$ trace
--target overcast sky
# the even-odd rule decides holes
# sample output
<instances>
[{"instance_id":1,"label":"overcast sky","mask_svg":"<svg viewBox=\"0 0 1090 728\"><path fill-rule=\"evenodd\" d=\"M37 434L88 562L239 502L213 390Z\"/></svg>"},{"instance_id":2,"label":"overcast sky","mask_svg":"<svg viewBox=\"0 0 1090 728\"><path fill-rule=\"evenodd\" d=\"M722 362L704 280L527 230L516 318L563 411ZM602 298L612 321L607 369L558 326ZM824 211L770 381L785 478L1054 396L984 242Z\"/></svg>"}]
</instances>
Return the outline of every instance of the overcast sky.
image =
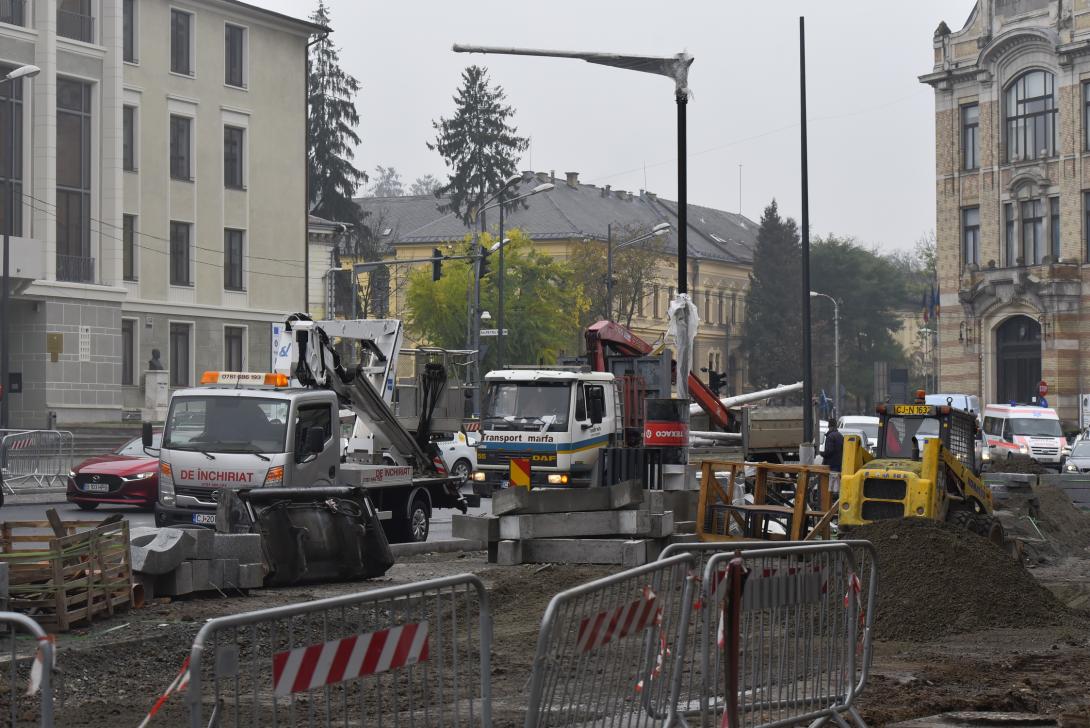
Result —
<instances>
[{"instance_id":1,"label":"overcast sky","mask_svg":"<svg viewBox=\"0 0 1090 728\"><path fill-rule=\"evenodd\" d=\"M850 235L883 249L908 248L934 225L934 151L933 92L916 78L932 69L932 34L941 19L959 30L973 7L973 0L916 0L907 3L869 0L763 0L676 0L669 4L644 0L557 0L511 3L488 0L411 0L399 2L328 1L343 68L363 84L357 103L361 119L357 165L372 172L376 164L397 167L406 183L427 172L445 180L443 160L424 145L434 137L431 120L453 113L452 98L465 65L482 64L505 90L521 134L532 138L532 149L521 160L520 169L578 171L583 181L634 191L645 188L676 200L676 121L672 82L666 78L591 65L577 60L454 54L452 43L671 55L685 49L696 58L691 70L688 118L690 202L733 211L739 210L739 168L742 164L741 211L755 220L774 196L785 214L797 218L800 212L798 16L806 15L811 227L816 234ZM296 16L308 15L316 3L309 0L250 0L262 6Z\"/></svg>"}]
</instances>

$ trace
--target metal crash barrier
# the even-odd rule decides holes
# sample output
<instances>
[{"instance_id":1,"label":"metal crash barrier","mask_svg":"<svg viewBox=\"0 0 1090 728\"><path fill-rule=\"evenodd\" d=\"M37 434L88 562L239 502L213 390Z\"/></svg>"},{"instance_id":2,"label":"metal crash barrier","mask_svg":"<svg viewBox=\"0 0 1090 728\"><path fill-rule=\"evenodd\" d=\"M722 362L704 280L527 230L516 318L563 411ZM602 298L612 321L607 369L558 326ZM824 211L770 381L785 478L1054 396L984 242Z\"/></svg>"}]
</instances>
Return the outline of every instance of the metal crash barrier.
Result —
<instances>
[{"instance_id":1,"label":"metal crash barrier","mask_svg":"<svg viewBox=\"0 0 1090 728\"><path fill-rule=\"evenodd\" d=\"M213 619L201 627L190 652L187 698L191 725L271 726L324 725L455 725L491 727L490 653L492 646L492 619L486 590L478 577L468 574Z\"/></svg>"},{"instance_id":2,"label":"metal crash barrier","mask_svg":"<svg viewBox=\"0 0 1090 728\"><path fill-rule=\"evenodd\" d=\"M72 432L53 430L31 430L14 432L9 431L0 438L0 463L4 488L10 493L15 493L16 488L59 486L65 486L73 460L74 439Z\"/></svg>"},{"instance_id":3,"label":"metal crash barrier","mask_svg":"<svg viewBox=\"0 0 1090 728\"><path fill-rule=\"evenodd\" d=\"M680 713L705 716L704 725L719 725L725 705L725 679L720 634L728 625L721 621L723 601L727 596L728 562L737 554L751 577L756 574L748 596L744 597L739 639L741 648L750 645L750 662L740 661L735 679L738 695L766 695L778 691L776 709L751 710L732 726L788 725L822 707L819 718L840 723L842 713L864 725L851 703L866 686L872 655L872 633L878 577L875 550L869 541L848 540L829 542L756 542L671 544L664 549L659 559L669 559L680 553L691 553L701 582L694 603L694 611L686 641L686 664L678 700ZM758 608L752 593L771 586L783 603L777 609ZM817 602L805 601L805 587L813 587L814 573L836 578L822 581ZM853 634L848 635L847 615L854 609ZM783 676L774 674L781 664L791 666ZM754 686L755 675L768 684ZM852 654L850 670L842 664ZM856 603L853 608L844 604L845 598Z\"/></svg>"},{"instance_id":4,"label":"metal crash barrier","mask_svg":"<svg viewBox=\"0 0 1090 728\"><path fill-rule=\"evenodd\" d=\"M584 584L555 595L544 613L532 672L525 728L580 725L670 726L676 723L676 700L682 676L685 642L692 605L694 560L686 553Z\"/></svg>"},{"instance_id":5,"label":"metal crash barrier","mask_svg":"<svg viewBox=\"0 0 1090 728\"><path fill-rule=\"evenodd\" d=\"M0 715L7 721L0 721L5 725L13 727L38 725L42 728L53 728L54 724L52 675L55 656L53 641L33 619L15 612L0 612L0 654L6 663L0 667ZM35 712L38 716L38 721L30 718Z\"/></svg>"}]
</instances>

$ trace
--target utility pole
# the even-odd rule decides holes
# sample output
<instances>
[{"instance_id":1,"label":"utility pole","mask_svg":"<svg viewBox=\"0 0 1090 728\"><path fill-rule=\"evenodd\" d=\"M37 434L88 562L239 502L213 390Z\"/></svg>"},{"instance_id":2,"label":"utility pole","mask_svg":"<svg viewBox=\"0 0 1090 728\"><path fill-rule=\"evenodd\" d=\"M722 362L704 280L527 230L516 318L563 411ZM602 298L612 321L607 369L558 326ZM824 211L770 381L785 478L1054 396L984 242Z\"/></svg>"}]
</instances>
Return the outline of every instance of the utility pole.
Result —
<instances>
[{"instance_id":1,"label":"utility pole","mask_svg":"<svg viewBox=\"0 0 1090 728\"><path fill-rule=\"evenodd\" d=\"M810 258L808 191L808 161L805 50L805 24L804 17L799 18L800 74L801 153L801 197L802 205L801 220L802 318L803 330L802 355L803 377L803 441L812 447L814 442L812 407L813 391L811 357L810 284Z\"/></svg>"}]
</instances>

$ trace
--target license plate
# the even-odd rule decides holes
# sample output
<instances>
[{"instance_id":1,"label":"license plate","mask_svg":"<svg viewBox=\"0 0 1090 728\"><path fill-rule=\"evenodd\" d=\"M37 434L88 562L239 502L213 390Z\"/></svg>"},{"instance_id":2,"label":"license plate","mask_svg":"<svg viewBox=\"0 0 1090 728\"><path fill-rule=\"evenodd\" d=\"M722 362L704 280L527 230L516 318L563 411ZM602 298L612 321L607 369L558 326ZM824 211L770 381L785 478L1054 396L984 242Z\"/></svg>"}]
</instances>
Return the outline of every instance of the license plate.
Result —
<instances>
[{"instance_id":1,"label":"license plate","mask_svg":"<svg viewBox=\"0 0 1090 728\"><path fill-rule=\"evenodd\" d=\"M83 488L85 492L102 493L109 492L110 488L109 483L86 483Z\"/></svg>"},{"instance_id":2,"label":"license plate","mask_svg":"<svg viewBox=\"0 0 1090 728\"><path fill-rule=\"evenodd\" d=\"M894 407L894 415L930 415L932 411L932 407L928 405L898 405Z\"/></svg>"},{"instance_id":3,"label":"license plate","mask_svg":"<svg viewBox=\"0 0 1090 728\"><path fill-rule=\"evenodd\" d=\"M193 514L192 519L192 523L199 525L216 525L216 514Z\"/></svg>"}]
</instances>

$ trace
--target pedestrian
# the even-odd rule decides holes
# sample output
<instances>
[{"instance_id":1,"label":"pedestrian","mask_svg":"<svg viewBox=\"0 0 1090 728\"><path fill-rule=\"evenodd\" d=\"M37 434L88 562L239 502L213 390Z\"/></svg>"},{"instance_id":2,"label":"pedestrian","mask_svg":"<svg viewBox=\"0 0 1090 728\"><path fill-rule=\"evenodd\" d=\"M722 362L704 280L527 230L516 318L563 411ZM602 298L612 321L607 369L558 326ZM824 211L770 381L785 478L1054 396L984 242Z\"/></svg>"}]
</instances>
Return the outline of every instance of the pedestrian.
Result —
<instances>
[{"instance_id":1,"label":"pedestrian","mask_svg":"<svg viewBox=\"0 0 1090 728\"><path fill-rule=\"evenodd\" d=\"M822 454L823 462L830 470L829 490L834 496L839 493L840 479L843 451L843 437L835 420L830 420L825 438Z\"/></svg>"}]
</instances>

